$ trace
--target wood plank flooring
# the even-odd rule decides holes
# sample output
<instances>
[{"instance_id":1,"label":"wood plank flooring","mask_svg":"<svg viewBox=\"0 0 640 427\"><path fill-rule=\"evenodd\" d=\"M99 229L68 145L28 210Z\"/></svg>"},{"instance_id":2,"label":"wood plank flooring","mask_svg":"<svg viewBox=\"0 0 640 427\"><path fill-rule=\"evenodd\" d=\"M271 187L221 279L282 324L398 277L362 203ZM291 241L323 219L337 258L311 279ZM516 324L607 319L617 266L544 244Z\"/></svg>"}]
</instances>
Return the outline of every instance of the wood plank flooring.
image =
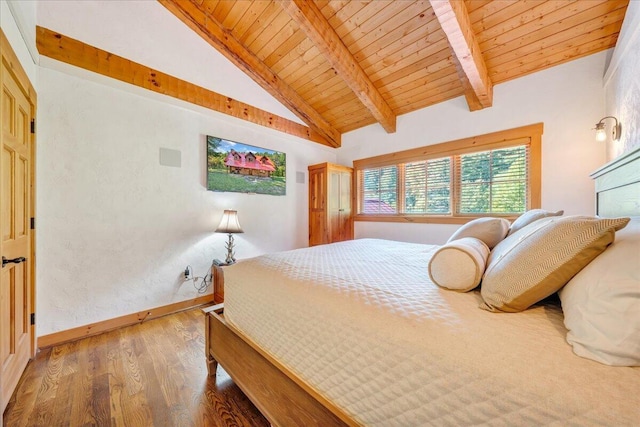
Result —
<instances>
[{"instance_id":1,"label":"wood plank flooring","mask_svg":"<svg viewBox=\"0 0 640 427\"><path fill-rule=\"evenodd\" d=\"M5 412L3 421L5 427L35 426L270 426L266 420L219 366L216 379L207 375L204 347L204 317L199 309L194 309L40 351L29 364Z\"/></svg>"}]
</instances>

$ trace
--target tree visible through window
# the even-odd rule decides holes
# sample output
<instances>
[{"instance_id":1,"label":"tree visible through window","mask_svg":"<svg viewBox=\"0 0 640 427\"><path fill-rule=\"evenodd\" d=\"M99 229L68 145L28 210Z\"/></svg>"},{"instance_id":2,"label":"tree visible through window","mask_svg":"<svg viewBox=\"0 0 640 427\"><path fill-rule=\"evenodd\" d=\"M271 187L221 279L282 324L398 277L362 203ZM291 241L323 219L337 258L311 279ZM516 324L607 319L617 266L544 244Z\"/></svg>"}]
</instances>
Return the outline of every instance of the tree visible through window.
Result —
<instances>
[{"instance_id":1,"label":"tree visible through window","mask_svg":"<svg viewBox=\"0 0 640 427\"><path fill-rule=\"evenodd\" d=\"M460 172L460 192L458 208L458 212L462 214L518 214L526 211L527 161L527 150L525 146L487 151L459 156Z\"/></svg>"}]
</instances>

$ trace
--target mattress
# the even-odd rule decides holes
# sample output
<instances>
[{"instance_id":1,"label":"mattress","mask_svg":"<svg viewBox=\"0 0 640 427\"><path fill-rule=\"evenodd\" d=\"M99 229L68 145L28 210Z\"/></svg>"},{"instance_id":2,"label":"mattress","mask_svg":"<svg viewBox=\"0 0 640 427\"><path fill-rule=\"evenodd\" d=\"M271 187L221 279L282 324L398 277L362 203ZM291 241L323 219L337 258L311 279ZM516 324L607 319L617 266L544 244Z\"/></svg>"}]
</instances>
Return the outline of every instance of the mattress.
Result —
<instances>
[{"instance_id":1,"label":"mattress","mask_svg":"<svg viewBox=\"0 0 640 427\"><path fill-rule=\"evenodd\" d=\"M427 271L428 261L438 246L414 244L372 239L363 239L266 255L243 261L225 269L225 318L229 323L360 424L373 426L478 425L640 425L640 369L606 366L574 355L567 341L560 304L539 304L521 313L492 313L478 308L481 301L479 292L461 293L440 289L430 281Z\"/></svg>"}]
</instances>

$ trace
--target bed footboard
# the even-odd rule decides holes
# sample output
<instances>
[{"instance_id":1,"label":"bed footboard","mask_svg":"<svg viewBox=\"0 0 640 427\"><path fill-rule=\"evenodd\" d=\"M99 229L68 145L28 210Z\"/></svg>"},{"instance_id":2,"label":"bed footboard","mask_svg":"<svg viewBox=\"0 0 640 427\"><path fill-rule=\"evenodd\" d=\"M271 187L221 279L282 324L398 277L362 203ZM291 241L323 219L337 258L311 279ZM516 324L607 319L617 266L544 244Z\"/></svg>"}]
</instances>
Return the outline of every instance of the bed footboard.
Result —
<instances>
[{"instance_id":1,"label":"bed footboard","mask_svg":"<svg viewBox=\"0 0 640 427\"><path fill-rule=\"evenodd\" d=\"M359 425L335 408L329 409L332 405L313 396L272 363L249 344L231 328L224 321L223 303L205 309L206 347L206 357L209 374L215 376L218 362L233 380L269 421L274 426L334 426Z\"/></svg>"}]
</instances>

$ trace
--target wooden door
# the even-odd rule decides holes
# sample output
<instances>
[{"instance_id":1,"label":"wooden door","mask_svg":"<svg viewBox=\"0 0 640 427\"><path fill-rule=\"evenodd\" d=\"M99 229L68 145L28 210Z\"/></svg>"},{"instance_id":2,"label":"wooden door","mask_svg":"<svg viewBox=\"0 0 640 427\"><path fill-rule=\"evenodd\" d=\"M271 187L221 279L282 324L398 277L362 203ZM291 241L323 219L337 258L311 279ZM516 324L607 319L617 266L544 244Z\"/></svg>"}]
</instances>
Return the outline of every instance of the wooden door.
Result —
<instances>
[{"instance_id":1,"label":"wooden door","mask_svg":"<svg viewBox=\"0 0 640 427\"><path fill-rule=\"evenodd\" d=\"M328 215L329 239L328 243L338 242L344 240L340 237L342 236L341 204L340 188L341 190L341 173L334 170L329 170L328 211Z\"/></svg>"},{"instance_id":2,"label":"wooden door","mask_svg":"<svg viewBox=\"0 0 640 427\"><path fill-rule=\"evenodd\" d=\"M328 243L328 228L326 224L326 199L327 195L326 176L326 168L314 168L309 168L309 245L311 246Z\"/></svg>"},{"instance_id":3,"label":"wooden door","mask_svg":"<svg viewBox=\"0 0 640 427\"><path fill-rule=\"evenodd\" d=\"M33 305L31 276L32 256L32 241L30 221L32 210L32 144L31 123L35 103L30 94L33 90L29 85L25 91L24 72L16 71L16 58L8 57L6 40L3 35L2 64L0 79L2 89L0 105L0 251L3 261L0 271L0 411L4 410L34 350L34 332L31 326L31 314ZM13 261L6 264L4 260Z\"/></svg>"},{"instance_id":4,"label":"wooden door","mask_svg":"<svg viewBox=\"0 0 640 427\"><path fill-rule=\"evenodd\" d=\"M340 206L339 210L340 216L340 241L350 240L353 239L352 224L352 211L351 213L352 197L351 191L352 189L352 175L348 172L340 172L340 185L339 190Z\"/></svg>"}]
</instances>

